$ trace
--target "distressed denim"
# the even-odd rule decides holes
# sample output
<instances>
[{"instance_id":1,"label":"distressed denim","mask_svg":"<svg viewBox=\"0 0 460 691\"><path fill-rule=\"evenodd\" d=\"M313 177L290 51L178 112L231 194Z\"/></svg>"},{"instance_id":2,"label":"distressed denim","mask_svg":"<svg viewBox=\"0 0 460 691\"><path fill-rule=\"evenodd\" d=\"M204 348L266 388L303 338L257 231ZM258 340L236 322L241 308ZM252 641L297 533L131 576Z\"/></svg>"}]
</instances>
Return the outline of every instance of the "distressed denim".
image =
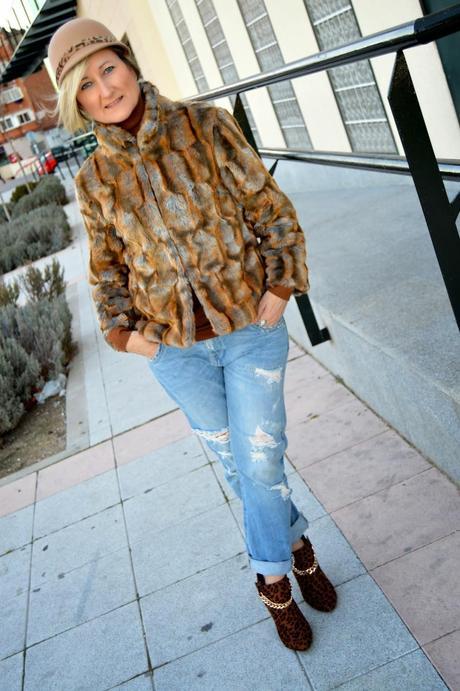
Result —
<instances>
[{"instance_id":1,"label":"distressed denim","mask_svg":"<svg viewBox=\"0 0 460 691\"><path fill-rule=\"evenodd\" d=\"M284 575L290 571L292 546L308 528L308 519L299 511L290 497L292 490L288 485L284 465L284 453L287 446L284 383L289 341L285 320L283 315L275 326L264 326L254 323L228 334L196 342L190 347L182 348L161 343L148 365L155 378L186 415L193 431L201 437L222 463L226 480L243 503L245 541L250 567L255 571L264 575Z\"/></svg>"}]
</instances>

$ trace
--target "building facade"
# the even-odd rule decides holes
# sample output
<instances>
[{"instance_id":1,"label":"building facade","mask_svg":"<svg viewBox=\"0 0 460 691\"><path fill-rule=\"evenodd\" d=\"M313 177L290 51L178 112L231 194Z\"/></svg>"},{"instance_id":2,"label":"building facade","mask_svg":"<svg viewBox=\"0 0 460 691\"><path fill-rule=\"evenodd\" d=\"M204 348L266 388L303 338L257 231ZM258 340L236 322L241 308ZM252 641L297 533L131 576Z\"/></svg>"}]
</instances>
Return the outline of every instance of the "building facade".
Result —
<instances>
[{"instance_id":1,"label":"building facade","mask_svg":"<svg viewBox=\"0 0 460 691\"><path fill-rule=\"evenodd\" d=\"M14 80L0 86L0 144L4 161L12 150L10 142L14 140L14 148L23 158L27 158L47 146L45 132L56 126L56 118L50 114L50 107L56 96L55 88L44 65L39 71L26 77ZM0 29L0 61L4 66L10 59L11 45L7 38L5 29Z\"/></svg>"},{"instance_id":2,"label":"building facade","mask_svg":"<svg viewBox=\"0 0 460 691\"><path fill-rule=\"evenodd\" d=\"M139 0L129 5L123 1L78 0L77 16L90 16L107 24L118 38L129 42L144 76L156 84L162 93L171 98L184 98L277 67L320 51L349 43L362 37L423 16L424 10L419 0L389 0L385 3L375 3L368 0L216 0ZM258 146L358 153L404 154L387 97L395 56L391 54L365 60L247 92L243 96L243 104ZM406 50L405 55L422 109L436 156L440 158L458 158L460 151L460 132L453 98L436 42ZM232 109L234 101L233 97L219 99L216 103Z\"/></svg>"}]
</instances>

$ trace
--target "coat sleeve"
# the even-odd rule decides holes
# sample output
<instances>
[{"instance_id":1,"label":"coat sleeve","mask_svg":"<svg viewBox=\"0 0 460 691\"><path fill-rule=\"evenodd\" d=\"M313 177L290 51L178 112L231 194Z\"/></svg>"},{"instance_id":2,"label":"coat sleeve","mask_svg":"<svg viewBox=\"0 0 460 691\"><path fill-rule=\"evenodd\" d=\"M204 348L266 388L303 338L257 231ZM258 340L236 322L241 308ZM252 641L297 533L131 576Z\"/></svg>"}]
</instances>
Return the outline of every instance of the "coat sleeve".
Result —
<instances>
[{"instance_id":1,"label":"coat sleeve","mask_svg":"<svg viewBox=\"0 0 460 691\"><path fill-rule=\"evenodd\" d=\"M304 233L299 224L296 212L290 200L281 190L245 137L241 128L232 114L222 107L216 107L213 134L214 154L221 178L227 189L241 206L245 220L261 240L259 247L265 262L267 281L267 287L281 286L291 288L293 295L301 295L309 290L309 275L306 263L306 246Z\"/></svg>"},{"instance_id":2,"label":"coat sleeve","mask_svg":"<svg viewBox=\"0 0 460 691\"><path fill-rule=\"evenodd\" d=\"M107 223L103 217L100 205L94 197L88 193L82 176L77 175L75 179L76 194L81 214L87 234L89 243L89 256L88 277L89 283L92 287L92 296L96 307L100 328L107 343L114 349L118 349L109 336L112 329L119 331L118 327L124 327L134 331L137 318L133 306L128 287L129 267L123 262L123 242L116 234L114 226Z\"/></svg>"}]
</instances>

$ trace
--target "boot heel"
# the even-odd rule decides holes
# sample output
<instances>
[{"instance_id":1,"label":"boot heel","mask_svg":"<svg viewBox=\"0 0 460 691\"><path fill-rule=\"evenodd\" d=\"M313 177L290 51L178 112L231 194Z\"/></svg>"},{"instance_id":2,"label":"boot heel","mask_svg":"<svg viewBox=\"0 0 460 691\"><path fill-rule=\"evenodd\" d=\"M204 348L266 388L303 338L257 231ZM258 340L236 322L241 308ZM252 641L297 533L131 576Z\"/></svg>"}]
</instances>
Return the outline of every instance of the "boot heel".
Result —
<instances>
[{"instance_id":1,"label":"boot heel","mask_svg":"<svg viewBox=\"0 0 460 691\"><path fill-rule=\"evenodd\" d=\"M291 584L287 575L277 582L267 585L262 574L257 573L257 580L255 584L260 598L264 603L273 619L280 639L285 646L294 650L306 650L310 647L312 640L312 630L308 622L292 597Z\"/></svg>"},{"instance_id":2,"label":"boot heel","mask_svg":"<svg viewBox=\"0 0 460 691\"><path fill-rule=\"evenodd\" d=\"M332 611L336 606L337 602L337 594L332 584L322 570L319 564L313 548L309 539L302 535L301 538L304 544L300 549L293 552L291 557L292 565L292 570L295 576L305 601L313 607L318 610L326 612Z\"/></svg>"}]
</instances>

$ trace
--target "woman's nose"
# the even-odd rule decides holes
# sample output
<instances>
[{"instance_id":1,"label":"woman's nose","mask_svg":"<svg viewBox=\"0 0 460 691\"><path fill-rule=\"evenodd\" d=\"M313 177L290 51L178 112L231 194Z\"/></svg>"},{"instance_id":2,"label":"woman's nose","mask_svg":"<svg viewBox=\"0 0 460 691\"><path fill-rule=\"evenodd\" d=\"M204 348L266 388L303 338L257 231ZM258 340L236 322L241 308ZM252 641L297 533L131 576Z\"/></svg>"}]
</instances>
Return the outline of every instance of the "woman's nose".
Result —
<instances>
[{"instance_id":1,"label":"woman's nose","mask_svg":"<svg viewBox=\"0 0 460 691\"><path fill-rule=\"evenodd\" d=\"M99 84L99 90L100 94L104 99L108 99L113 93L113 87L103 81L102 80Z\"/></svg>"}]
</instances>

